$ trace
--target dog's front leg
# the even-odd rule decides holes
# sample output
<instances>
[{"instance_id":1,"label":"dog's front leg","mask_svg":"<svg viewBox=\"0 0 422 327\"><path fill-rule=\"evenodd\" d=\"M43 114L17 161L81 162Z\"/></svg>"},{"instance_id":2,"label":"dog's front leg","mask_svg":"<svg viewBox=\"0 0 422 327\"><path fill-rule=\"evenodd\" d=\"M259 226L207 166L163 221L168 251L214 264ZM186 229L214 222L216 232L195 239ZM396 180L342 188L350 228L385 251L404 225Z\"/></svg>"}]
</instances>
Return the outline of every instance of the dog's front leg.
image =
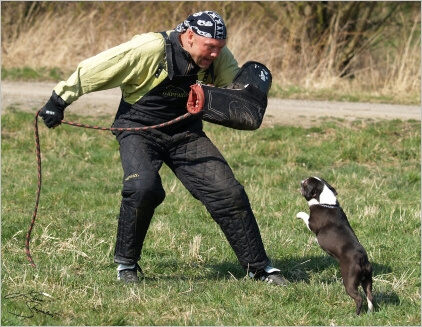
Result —
<instances>
[{"instance_id":1,"label":"dog's front leg","mask_svg":"<svg viewBox=\"0 0 422 327\"><path fill-rule=\"evenodd\" d=\"M307 213L303 212L298 212L296 216L297 219L302 219L305 223L309 230L311 230L309 226L309 220L310 216Z\"/></svg>"}]
</instances>

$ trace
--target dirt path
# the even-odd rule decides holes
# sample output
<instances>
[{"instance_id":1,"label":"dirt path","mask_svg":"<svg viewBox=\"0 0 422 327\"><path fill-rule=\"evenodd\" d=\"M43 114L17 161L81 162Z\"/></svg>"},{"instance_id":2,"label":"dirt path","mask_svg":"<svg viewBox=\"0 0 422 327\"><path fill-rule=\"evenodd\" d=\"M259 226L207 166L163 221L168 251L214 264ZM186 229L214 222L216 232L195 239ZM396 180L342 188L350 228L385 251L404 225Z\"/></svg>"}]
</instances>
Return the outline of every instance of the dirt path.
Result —
<instances>
[{"instance_id":1,"label":"dirt path","mask_svg":"<svg viewBox=\"0 0 422 327\"><path fill-rule=\"evenodd\" d=\"M274 99L270 98L262 126L283 125L291 125L309 127L318 123L327 117L340 118L348 122L358 119L366 120L399 119L406 120L410 119L421 120L421 108L417 106L361 103L316 101ZM22 110L35 111L43 106L50 96L55 83L8 82L4 80L1 84L1 108L3 114L9 106ZM113 89L85 95L70 106L67 110L82 115L110 115L110 124L117 109L120 99L120 89Z\"/></svg>"}]
</instances>

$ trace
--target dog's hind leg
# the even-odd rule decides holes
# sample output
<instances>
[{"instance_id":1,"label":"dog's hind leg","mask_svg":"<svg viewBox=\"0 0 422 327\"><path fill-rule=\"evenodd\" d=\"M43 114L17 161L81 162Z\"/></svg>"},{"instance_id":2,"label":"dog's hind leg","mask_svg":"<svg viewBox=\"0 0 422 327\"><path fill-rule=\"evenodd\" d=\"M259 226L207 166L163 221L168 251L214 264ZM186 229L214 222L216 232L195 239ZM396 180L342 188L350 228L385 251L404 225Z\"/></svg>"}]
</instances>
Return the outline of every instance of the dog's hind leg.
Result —
<instances>
[{"instance_id":1,"label":"dog's hind leg","mask_svg":"<svg viewBox=\"0 0 422 327\"><path fill-rule=\"evenodd\" d=\"M360 282L359 278L360 272L360 266L352 263L351 265L342 265L340 267L344 285L346 290L347 294L354 299L356 306L356 315L359 315L362 307L363 299L359 293L358 288Z\"/></svg>"},{"instance_id":2,"label":"dog's hind leg","mask_svg":"<svg viewBox=\"0 0 422 327\"><path fill-rule=\"evenodd\" d=\"M372 312L374 309L373 301L372 286L372 278L371 273L368 273L361 282L361 284L366 296L368 305L368 312Z\"/></svg>"}]
</instances>

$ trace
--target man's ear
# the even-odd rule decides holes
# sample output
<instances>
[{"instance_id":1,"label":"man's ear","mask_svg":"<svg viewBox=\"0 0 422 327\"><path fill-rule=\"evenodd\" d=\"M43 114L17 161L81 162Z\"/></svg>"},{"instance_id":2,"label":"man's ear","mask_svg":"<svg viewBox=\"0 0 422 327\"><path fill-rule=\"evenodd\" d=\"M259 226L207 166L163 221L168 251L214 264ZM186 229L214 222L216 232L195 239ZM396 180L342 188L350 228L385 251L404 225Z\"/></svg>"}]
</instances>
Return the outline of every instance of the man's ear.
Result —
<instances>
[{"instance_id":1,"label":"man's ear","mask_svg":"<svg viewBox=\"0 0 422 327\"><path fill-rule=\"evenodd\" d=\"M186 31L187 35L187 41L189 46L190 46L194 43L193 42L194 34L195 34L190 28Z\"/></svg>"}]
</instances>

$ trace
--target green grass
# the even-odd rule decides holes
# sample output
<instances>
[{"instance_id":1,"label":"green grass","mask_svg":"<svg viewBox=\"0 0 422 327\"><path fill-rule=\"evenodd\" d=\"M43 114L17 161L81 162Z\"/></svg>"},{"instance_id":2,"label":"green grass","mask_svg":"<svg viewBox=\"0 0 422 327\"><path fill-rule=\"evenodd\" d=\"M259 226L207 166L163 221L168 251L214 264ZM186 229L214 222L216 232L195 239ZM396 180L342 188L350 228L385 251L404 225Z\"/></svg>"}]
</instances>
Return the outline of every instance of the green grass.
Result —
<instances>
[{"instance_id":1,"label":"green grass","mask_svg":"<svg viewBox=\"0 0 422 327\"><path fill-rule=\"evenodd\" d=\"M276 287L248 280L221 232L200 203L192 198L166 166L161 172L167 198L157 209L145 244L141 264L146 276L137 287L117 283L113 254L122 177L117 143L110 132L82 129L64 125L50 131L40 121L40 135L43 160L43 184L38 215L31 242L31 249L37 268L30 267L23 250L25 237L34 209L37 179L32 114L14 111L2 115L2 325L364 325L420 325L421 236L420 231L420 121L356 122L348 127L334 120L309 129L285 126L263 128L253 132L239 131L208 124L204 128L226 157L240 182L245 186L259 223L268 254L290 282L289 287ZM355 317L353 300L345 294L337 263L321 250L304 224L295 218L297 211L307 211L307 203L299 194L300 180L311 175L318 175L330 182L339 192L338 198L374 267L374 290L376 312ZM69 113L65 119L109 127L110 117L77 117Z\"/></svg>"},{"instance_id":2,"label":"green grass","mask_svg":"<svg viewBox=\"0 0 422 327\"><path fill-rule=\"evenodd\" d=\"M71 72L64 72L59 68L48 68L44 67L38 68L34 68L26 66L20 68L16 67L12 68L6 68L2 67L1 72L1 80L18 81L53 81L62 80L67 78Z\"/></svg>"},{"instance_id":3,"label":"green grass","mask_svg":"<svg viewBox=\"0 0 422 327\"><path fill-rule=\"evenodd\" d=\"M358 89L352 86L351 81L347 80L343 80L340 88L329 86L324 88L310 87L306 87L302 85L287 86L275 83L274 82L269 94L270 96L275 98L309 100L334 101L345 102L359 102L382 103L409 105L420 105L420 94L415 93L415 94L406 93L405 96L402 94L385 93L373 92L368 89Z\"/></svg>"}]
</instances>

